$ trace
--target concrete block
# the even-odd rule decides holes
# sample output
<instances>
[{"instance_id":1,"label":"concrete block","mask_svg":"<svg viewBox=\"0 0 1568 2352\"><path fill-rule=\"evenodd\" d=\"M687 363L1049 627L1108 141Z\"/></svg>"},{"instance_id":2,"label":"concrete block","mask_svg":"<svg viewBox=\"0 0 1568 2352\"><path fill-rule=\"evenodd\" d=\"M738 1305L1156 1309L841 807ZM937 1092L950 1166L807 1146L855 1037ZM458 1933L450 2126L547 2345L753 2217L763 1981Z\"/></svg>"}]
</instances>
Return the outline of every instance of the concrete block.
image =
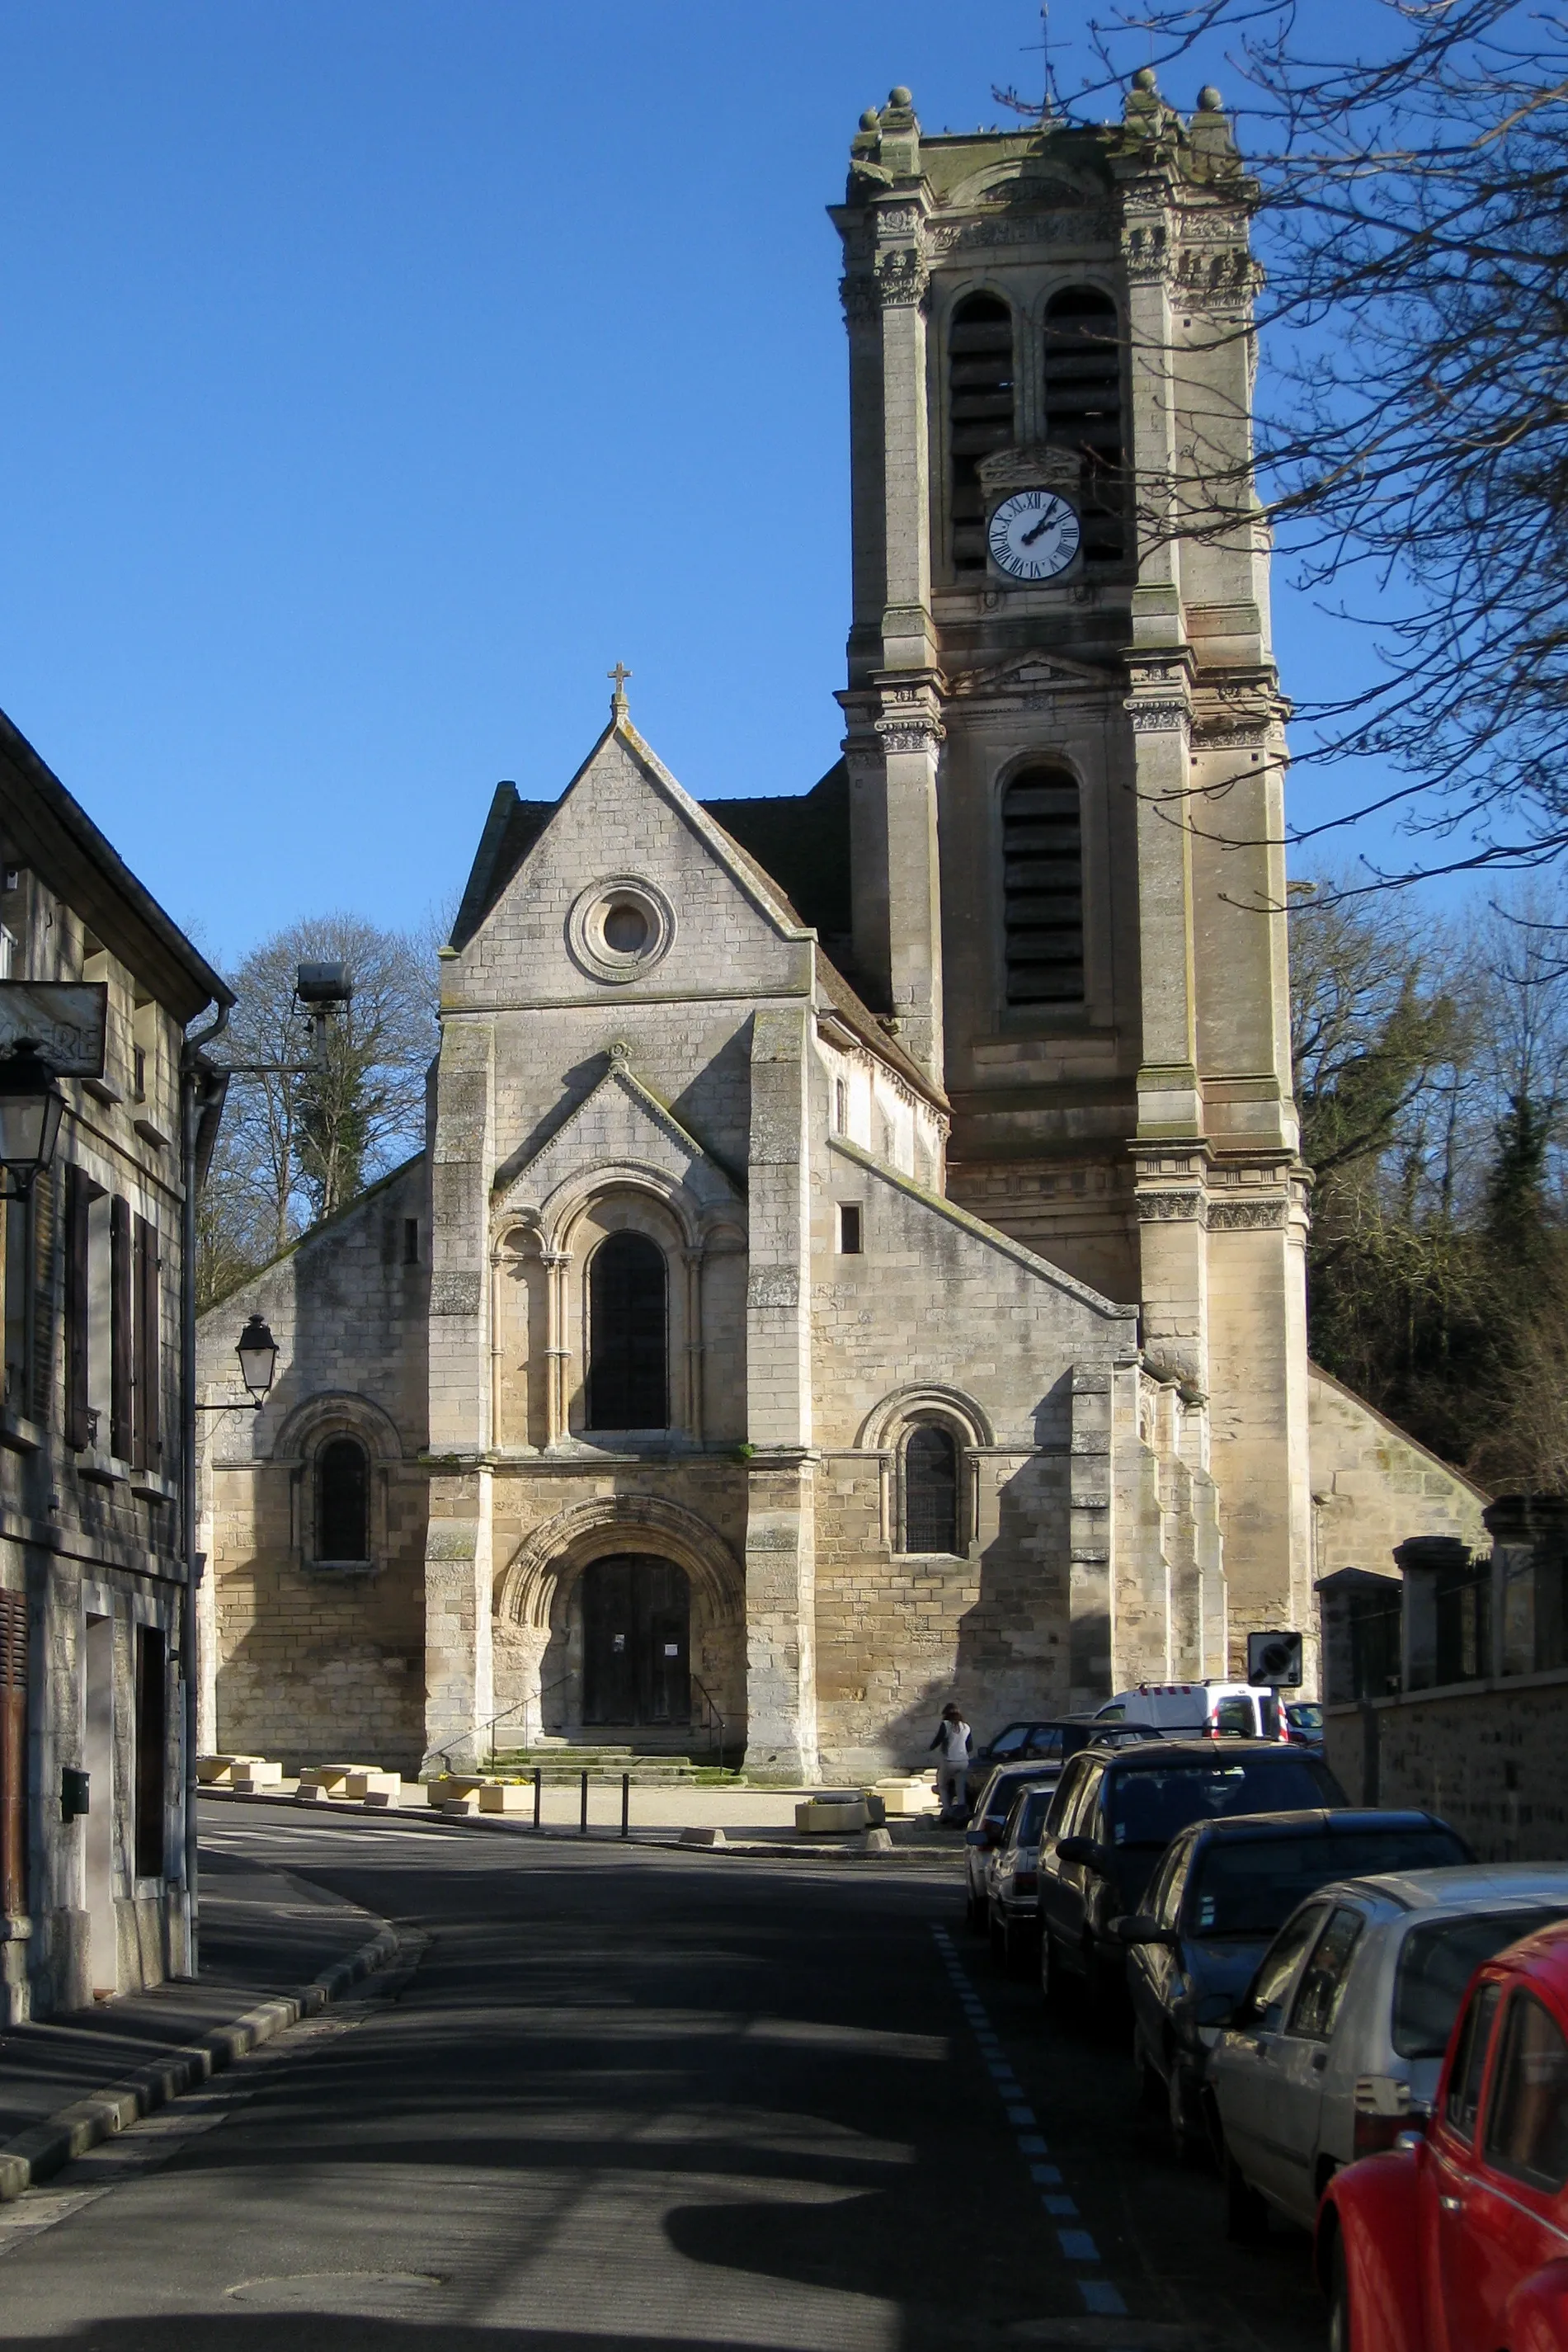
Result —
<instances>
[{"instance_id":1,"label":"concrete block","mask_svg":"<svg viewBox=\"0 0 1568 2352\"><path fill-rule=\"evenodd\" d=\"M395 1802L401 1793L402 1775L394 1772L365 1770L350 1772L345 1776L343 1793L350 1799L363 1801L373 1793L389 1794Z\"/></svg>"},{"instance_id":2,"label":"concrete block","mask_svg":"<svg viewBox=\"0 0 1568 2352\"><path fill-rule=\"evenodd\" d=\"M862 1799L857 1796L848 1801L830 1801L813 1798L803 1801L794 1809L797 1832L806 1834L843 1834L865 1831L869 1824L866 1807Z\"/></svg>"},{"instance_id":3,"label":"concrete block","mask_svg":"<svg viewBox=\"0 0 1568 2352\"><path fill-rule=\"evenodd\" d=\"M679 1842L682 1846L697 1847L709 1849L723 1847L727 1843L725 1831L721 1825L708 1828L686 1828L682 1831Z\"/></svg>"},{"instance_id":4,"label":"concrete block","mask_svg":"<svg viewBox=\"0 0 1568 2352\"><path fill-rule=\"evenodd\" d=\"M533 1793L531 1785L514 1783L482 1784L474 1792L477 1798L479 1812L508 1815L532 1813Z\"/></svg>"}]
</instances>

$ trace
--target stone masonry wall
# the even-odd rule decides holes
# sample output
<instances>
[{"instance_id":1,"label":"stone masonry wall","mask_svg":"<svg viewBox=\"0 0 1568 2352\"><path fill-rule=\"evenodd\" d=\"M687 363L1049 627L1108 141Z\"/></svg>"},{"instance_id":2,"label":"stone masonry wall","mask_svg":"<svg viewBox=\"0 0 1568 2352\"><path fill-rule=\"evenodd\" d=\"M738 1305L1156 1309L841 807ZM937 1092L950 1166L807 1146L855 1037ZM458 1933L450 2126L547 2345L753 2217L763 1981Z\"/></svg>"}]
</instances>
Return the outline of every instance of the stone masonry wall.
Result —
<instances>
[{"instance_id":1,"label":"stone masonry wall","mask_svg":"<svg viewBox=\"0 0 1568 2352\"><path fill-rule=\"evenodd\" d=\"M1349 1566L1395 1578L1394 1548L1414 1535L1454 1536L1479 1552L1488 1547L1481 1517L1488 1496L1460 1473L1439 1460L1352 1391L1314 1364L1309 1378L1311 1485L1315 1531L1314 1573L1319 1579Z\"/></svg>"},{"instance_id":2,"label":"stone masonry wall","mask_svg":"<svg viewBox=\"0 0 1568 2352\"><path fill-rule=\"evenodd\" d=\"M1467 1838L1483 1862L1562 1860L1568 1846L1568 1669L1326 1710L1327 1759L1354 1801L1437 1812Z\"/></svg>"}]
</instances>

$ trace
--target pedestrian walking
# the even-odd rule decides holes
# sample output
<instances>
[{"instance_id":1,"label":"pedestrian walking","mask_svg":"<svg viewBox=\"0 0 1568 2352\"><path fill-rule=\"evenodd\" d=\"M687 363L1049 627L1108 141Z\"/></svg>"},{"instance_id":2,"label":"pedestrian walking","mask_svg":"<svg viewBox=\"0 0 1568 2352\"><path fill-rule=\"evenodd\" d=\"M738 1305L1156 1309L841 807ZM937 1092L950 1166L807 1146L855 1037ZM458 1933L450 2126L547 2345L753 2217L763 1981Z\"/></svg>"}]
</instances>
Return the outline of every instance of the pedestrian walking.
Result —
<instances>
[{"instance_id":1,"label":"pedestrian walking","mask_svg":"<svg viewBox=\"0 0 1568 2352\"><path fill-rule=\"evenodd\" d=\"M956 1703L945 1706L931 1749L939 1751L937 1788L942 1812L963 1814L967 1812L967 1779L973 1734Z\"/></svg>"}]
</instances>

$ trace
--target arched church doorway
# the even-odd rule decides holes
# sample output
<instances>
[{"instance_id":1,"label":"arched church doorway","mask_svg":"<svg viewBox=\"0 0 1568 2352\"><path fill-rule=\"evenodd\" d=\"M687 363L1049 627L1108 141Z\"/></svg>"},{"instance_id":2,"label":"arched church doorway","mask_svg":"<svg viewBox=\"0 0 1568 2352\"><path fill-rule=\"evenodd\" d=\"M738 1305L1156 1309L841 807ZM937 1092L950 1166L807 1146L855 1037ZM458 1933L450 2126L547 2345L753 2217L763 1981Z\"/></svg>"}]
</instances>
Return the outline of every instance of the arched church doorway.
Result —
<instances>
[{"instance_id":1,"label":"arched church doorway","mask_svg":"<svg viewBox=\"0 0 1568 2352\"><path fill-rule=\"evenodd\" d=\"M690 1717L690 1586L685 1570L666 1559L644 1554L621 1554L596 1559L584 1570L581 1580L583 1643L583 1723L622 1726L688 1723Z\"/></svg>"}]
</instances>

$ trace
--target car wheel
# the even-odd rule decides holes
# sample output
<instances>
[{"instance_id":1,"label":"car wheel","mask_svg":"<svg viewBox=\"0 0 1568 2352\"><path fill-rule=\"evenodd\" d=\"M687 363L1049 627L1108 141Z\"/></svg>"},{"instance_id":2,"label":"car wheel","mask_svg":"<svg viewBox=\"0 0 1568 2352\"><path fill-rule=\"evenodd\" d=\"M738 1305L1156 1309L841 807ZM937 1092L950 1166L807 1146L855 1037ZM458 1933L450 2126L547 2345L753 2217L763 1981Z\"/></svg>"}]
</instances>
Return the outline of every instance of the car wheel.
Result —
<instances>
[{"instance_id":1,"label":"car wheel","mask_svg":"<svg viewBox=\"0 0 1568 2352\"><path fill-rule=\"evenodd\" d=\"M1328 2296L1330 2308L1329 2326L1329 2352L1354 2352L1354 2336L1347 2266L1345 2261L1343 2238L1336 2228L1333 2233L1329 2258Z\"/></svg>"},{"instance_id":2,"label":"car wheel","mask_svg":"<svg viewBox=\"0 0 1568 2352\"><path fill-rule=\"evenodd\" d=\"M998 1916L993 1908L988 1913L988 1931L991 1954L998 1965L1005 1965L1007 1955L1007 1930L1005 1925Z\"/></svg>"},{"instance_id":3,"label":"car wheel","mask_svg":"<svg viewBox=\"0 0 1568 2352\"><path fill-rule=\"evenodd\" d=\"M1231 2243L1246 2247L1259 2247L1265 2243L1269 2235L1269 2208L1261 2194L1246 2180L1231 2154L1228 2150L1224 2159L1224 2179L1226 2203L1225 2234Z\"/></svg>"},{"instance_id":4,"label":"car wheel","mask_svg":"<svg viewBox=\"0 0 1568 2352\"><path fill-rule=\"evenodd\" d=\"M984 1897L977 1895L971 1890L967 1895L967 1923L971 1930L978 1932L985 1927L987 1908Z\"/></svg>"},{"instance_id":5,"label":"car wheel","mask_svg":"<svg viewBox=\"0 0 1568 2352\"><path fill-rule=\"evenodd\" d=\"M1060 1953L1049 1928L1042 1924L1040 1939L1040 1978L1042 1998L1047 2005L1053 2008L1060 2006L1063 1989Z\"/></svg>"}]
</instances>

